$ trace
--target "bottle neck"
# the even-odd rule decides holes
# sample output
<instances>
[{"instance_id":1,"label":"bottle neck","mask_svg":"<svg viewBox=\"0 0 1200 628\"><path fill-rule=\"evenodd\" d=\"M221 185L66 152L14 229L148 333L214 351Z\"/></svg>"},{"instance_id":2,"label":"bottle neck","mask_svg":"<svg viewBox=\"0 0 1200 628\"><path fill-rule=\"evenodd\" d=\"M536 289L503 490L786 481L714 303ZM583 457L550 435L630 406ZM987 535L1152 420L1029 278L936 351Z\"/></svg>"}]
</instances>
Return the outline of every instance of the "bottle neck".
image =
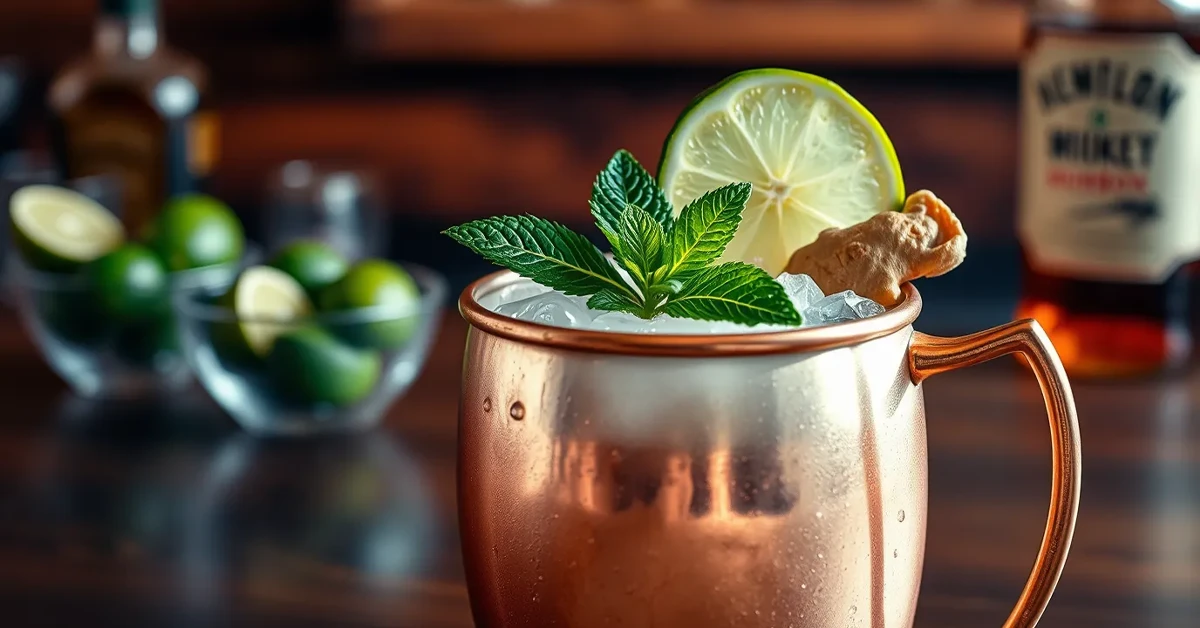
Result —
<instances>
[{"instance_id":1,"label":"bottle neck","mask_svg":"<svg viewBox=\"0 0 1200 628\"><path fill-rule=\"evenodd\" d=\"M152 56L160 45L160 27L157 3L153 0L102 0L100 14L95 26L94 37L94 46L97 53L103 56L123 56L138 59L143 59Z\"/></svg>"}]
</instances>

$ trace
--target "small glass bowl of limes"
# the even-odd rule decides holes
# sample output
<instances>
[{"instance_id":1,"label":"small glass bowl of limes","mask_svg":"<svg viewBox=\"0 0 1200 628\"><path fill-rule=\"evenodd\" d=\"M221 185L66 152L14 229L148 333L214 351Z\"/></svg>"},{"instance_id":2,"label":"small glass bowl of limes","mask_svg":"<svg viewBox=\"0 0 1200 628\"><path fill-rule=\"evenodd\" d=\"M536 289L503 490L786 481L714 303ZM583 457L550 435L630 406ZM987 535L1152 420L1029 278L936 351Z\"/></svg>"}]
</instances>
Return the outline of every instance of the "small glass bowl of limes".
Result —
<instances>
[{"instance_id":1,"label":"small glass bowl of limes","mask_svg":"<svg viewBox=\"0 0 1200 628\"><path fill-rule=\"evenodd\" d=\"M50 366L81 396L109 398L140 398L180 390L193 380L179 346L170 295L173 291L229 281L247 260L243 227L233 212L221 201L204 195L185 195L169 201L138 241L128 239L122 222L103 206L77 191L52 185L29 185L15 192L10 203L12 250L6 278L24 325Z\"/></svg>"},{"instance_id":2,"label":"small glass bowl of limes","mask_svg":"<svg viewBox=\"0 0 1200 628\"><path fill-rule=\"evenodd\" d=\"M379 259L364 259L351 264L327 245L312 241L296 241L278 252L264 265L246 267L233 279L219 285L205 284L173 295L185 353L194 373L213 398L244 428L254 434L289 435L358 431L377 425L392 402L410 386L421 370L440 323L440 312L447 291L445 279L431 269Z\"/></svg>"}]
</instances>

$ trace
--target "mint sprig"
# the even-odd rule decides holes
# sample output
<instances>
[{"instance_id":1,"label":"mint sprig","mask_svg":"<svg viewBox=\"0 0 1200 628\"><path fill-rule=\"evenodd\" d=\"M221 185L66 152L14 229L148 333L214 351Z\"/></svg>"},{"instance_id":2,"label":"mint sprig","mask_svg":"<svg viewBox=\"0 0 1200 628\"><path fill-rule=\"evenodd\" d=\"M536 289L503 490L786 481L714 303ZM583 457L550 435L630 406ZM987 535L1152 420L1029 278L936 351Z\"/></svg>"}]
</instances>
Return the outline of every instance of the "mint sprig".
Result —
<instances>
[{"instance_id":1,"label":"mint sprig","mask_svg":"<svg viewBox=\"0 0 1200 628\"><path fill-rule=\"evenodd\" d=\"M647 212L636 205L629 205L621 215L618 222L617 241L613 248L614 256L629 273L641 293L648 296L649 288L654 284L652 274L662 266L663 249L665 238L663 227Z\"/></svg>"},{"instance_id":2,"label":"mint sprig","mask_svg":"<svg viewBox=\"0 0 1200 628\"><path fill-rule=\"evenodd\" d=\"M665 194L651 174L636 161L632 154L625 150L617 152L594 182L592 194L589 204L597 225L615 249L617 242L620 217L629 205L635 205L646 211L667 231L671 228L673 209Z\"/></svg>"},{"instance_id":3,"label":"mint sprig","mask_svg":"<svg viewBox=\"0 0 1200 628\"><path fill-rule=\"evenodd\" d=\"M504 216L477 220L448 229L445 234L491 261L537 282L570 295L589 296L588 307L599 310L628 312L649 319L663 313L678 317L756 325L761 324L800 325L801 318L781 285L759 267L739 262L716 264L737 230L753 187L748 183L736 183L708 192L689 204L674 219L672 207L654 178L626 151L619 151L596 179L589 204L597 225L612 246L613 258L629 275L628 281L592 242L558 223L530 216Z\"/></svg>"},{"instance_id":4,"label":"mint sprig","mask_svg":"<svg viewBox=\"0 0 1200 628\"><path fill-rule=\"evenodd\" d=\"M531 216L500 216L471 222L449 229L446 234L491 261L569 295L585 296L608 290L633 300L641 299L630 288L605 256L586 238L555 222Z\"/></svg>"},{"instance_id":5,"label":"mint sprig","mask_svg":"<svg viewBox=\"0 0 1200 628\"><path fill-rule=\"evenodd\" d=\"M670 257L667 272L671 275L690 273L704 269L720 257L736 232L752 190L751 183L735 183L706 193L685 207L671 233Z\"/></svg>"},{"instance_id":6,"label":"mint sprig","mask_svg":"<svg viewBox=\"0 0 1200 628\"><path fill-rule=\"evenodd\" d=\"M664 311L671 316L714 321L737 321L754 320L759 323L786 325L799 323L799 317L784 288L766 273L756 266L739 262L731 262L704 269L682 285L682 289L665 304Z\"/></svg>"}]
</instances>

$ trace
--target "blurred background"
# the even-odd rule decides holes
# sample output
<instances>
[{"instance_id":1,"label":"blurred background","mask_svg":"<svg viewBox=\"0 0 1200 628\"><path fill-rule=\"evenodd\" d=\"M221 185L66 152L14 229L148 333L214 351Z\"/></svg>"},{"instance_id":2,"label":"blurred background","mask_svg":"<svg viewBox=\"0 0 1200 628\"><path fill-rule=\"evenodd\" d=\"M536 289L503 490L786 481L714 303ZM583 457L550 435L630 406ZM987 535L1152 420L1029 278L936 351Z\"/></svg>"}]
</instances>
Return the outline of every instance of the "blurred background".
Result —
<instances>
[{"instance_id":1,"label":"blurred background","mask_svg":"<svg viewBox=\"0 0 1200 628\"><path fill-rule=\"evenodd\" d=\"M343 252L420 263L447 275L451 296L493 267L439 233L451 225L494 214L528 213L561 221L601 242L586 205L593 179L617 149L627 148L652 171L678 114L703 90L740 69L775 66L809 71L840 83L878 118L896 147L909 191L932 189L955 210L971 236L968 259L956 272L920 284L925 303L918 329L950 336L1012 321L1024 286L1040 286L1024 313L1037 314L1074 375L1137 375L1193 364L1186 311L1200 325L1192 264L1153 284L1093 275L1028 282L1016 233L1020 158L1021 59L1026 58L1031 3L1014 0L0 0L0 199L25 183L61 181L63 155L85 174L95 162L126 159L124 175L188 191L193 182L233 207L251 239L267 250L314 231ZM226 625L228 615L259 625L470 626L455 515L455 421L466 327L447 299L442 326L417 335L436 339L414 394L388 406L417 375L426 356L391 365L407 379L379 395L389 432L296 444L259 441L237 431L200 395L133 407L71 396L47 369L31 369L35 347L11 318L0 330L0 381L7 382L0 499L0 605L12 625L52 625L41 614L115 625ZM1200 448L1195 370L1181 378L1075 384L1088 447L1086 498L1068 572L1045 626L1194 626L1200 589ZM941 595L923 597L919 625L999 625L1027 572L1041 529L1049 461L1040 397L1031 378L1010 362L946 377L929 388L931 507L926 583ZM1197 0L1042 0L1053 32L1079 12L1102 34L1198 30L1165 7L1197 14ZM127 73L158 101L110 98L79 104L104 46L123 46L136 57L147 44L133 16L158 6L158 39L175 51ZM121 154L131 117L157 115L175 111L156 145L174 146L168 158L131 160ZM160 209L153 200L74 174L71 183L137 225ZM106 150L63 149L62 126L117 130L90 141ZM1096 110L1083 102L1062 120L1091 130ZM1082 56L1094 57L1097 35L1087 27L1058 37L1083 36ZM1167 154L1161 171L1186 171L1188 155ZM67 300L65 322L90 317ZM1078 170L1106 175L1110 164L1085 163ZM1188 211L1192 198L1178 194L1172 209Z\"/></svg>"},{"instance_id":2,"label":"blurred background","mask_svg":"<svg viewBox=\"0 0 1200 628\"><path fill-rule=\"evenodd\" d=\"M928 307L928 325L951 334L956 320L969 320L972 328L1009 319L1015 301L1019 267L1014 225L1017 154L1018 68L1025 22L1023 3L1005 0L287 0L161 0L162 34L170 45L195 57L209 73L207 99L215 114L208 190L232 204L258 242L287 229L271 222L271 208L287 201L289 188L328 184L318 174L332 168L357 174L350 183L335 180L324 196L377 205L384 227L364 230L382 236L395 256L431 265L449 274L454 290L488 269L484 263L436 233L449 225L488 214L526 212L567 222L593 235L585 204L592 179L616 149L625 147L651 168L677 115L699 92L736 69L778 65L822 74L841 84L872 111L888 131L899 153L909 189L932 188L957 210L972 237L967 267L929 285L927 299L973 291L972 298L955 300L956 316ZM53 138L47 94L54 77L92 48L98 0L4 0L0 5L0 116L0 150L49 150ZM990 266L985 286L976 280Z\"/></svg>"}]
</instances>

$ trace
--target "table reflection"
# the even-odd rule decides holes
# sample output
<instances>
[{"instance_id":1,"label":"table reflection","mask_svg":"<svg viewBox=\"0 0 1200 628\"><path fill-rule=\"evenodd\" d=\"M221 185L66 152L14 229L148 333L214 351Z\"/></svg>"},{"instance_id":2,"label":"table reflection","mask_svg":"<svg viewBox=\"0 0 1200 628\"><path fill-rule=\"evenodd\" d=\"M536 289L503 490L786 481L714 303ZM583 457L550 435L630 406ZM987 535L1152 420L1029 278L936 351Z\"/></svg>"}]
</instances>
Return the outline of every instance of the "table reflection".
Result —
<instances>
[{"instance_id":1,"label":"table reflection","mask_svg":"<svg viewBox=\"0 0 1200 628\"><path fill-rule=\"evenodd\" d=\"M352 574L368 586L386 586L391 582L421 573L435 540L434 511L420 468L407 450L386 434L377 433L315 440L259 440L243 434L230 439L214 454L197 490L193 513L188 526L188 552L185 559L192 586L204 592L232 575L250 586L261 584L280 585L288 581Z\"/></svg>"},{"instance_id":2,"label":"table reflection","mask_svg":"<svg viewBox=\"0 0 1200 628\"><path fill-rule=\"evenodd\" d=\"M1200 512L1200 470L1194 452L1189 455L1189 450L1196 440L1192 393L1185 379L1164 383L1148 418L1151 422L1151 463L1143 485L1148 513L1147 529L1137 536L1147 545L1146 552L1155 567L1146 582L1145 599L1153 603L1144 628L1165 628L1173 624L1157 611L1183 600L1183 608L1177 609L1181 616L1200 617L1200 573L1196 570L1200 562L1200 526L1196 525Z\"/></svg>"},{"instance_id":3,"label":"table reflection","mask_svg":"<svg viewBox=\"0 0 1200 628\"><path fill-rule=\"evenodd\" d=\"M63 532L69 541L59 550L75 554L96 554L165 561L181 554L181 528L194 496L193 487L221 442L235 432L230 422L197 394L186 394L174 399L116 403L86 399L67 394L60 399L51 413L52 434L33 458L36 466L31 482L33 502L27 515L35 525L41 524L47 535Z\"/></svg>"},{"instance_id":4,"label":"table reflection","mask_svg":"<svg viewBox=\"0 0 1200 628\"><path fill-rule=\"evenodd\" d=\"M417 580L428 579L431 554L447 541L434 522L453 514L438 513L418 459L396 438L383 432L308 440L259 440L239 431L207 399L187 397L161 402L111 404L67 396L54 412L54 436L38 454L23 530L37 530L61 552L99 556L120 567L112 577L149 582L210 621L226 616L236 600L281 595L303 598L305 591L320 592L331 585L355 598L364 611L386 615L405 612L403 594Z\"/></svg>"}]
</instances>

